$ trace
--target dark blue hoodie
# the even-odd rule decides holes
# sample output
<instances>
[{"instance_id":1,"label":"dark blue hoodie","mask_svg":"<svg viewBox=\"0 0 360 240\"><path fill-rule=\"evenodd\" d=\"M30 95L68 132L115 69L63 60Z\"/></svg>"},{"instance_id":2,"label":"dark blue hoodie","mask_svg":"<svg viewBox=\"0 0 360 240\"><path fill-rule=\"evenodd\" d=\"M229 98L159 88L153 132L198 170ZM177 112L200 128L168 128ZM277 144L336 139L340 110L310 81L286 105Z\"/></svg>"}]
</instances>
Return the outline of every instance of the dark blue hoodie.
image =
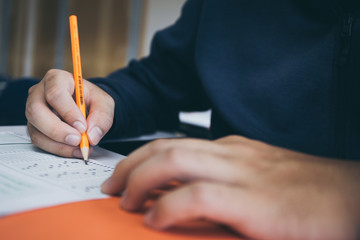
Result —
<instances>
[{"instance_id":1,"label":"dark blue hoodie","mask_svg":"<svg viewBox=\"0 0 360 240\"><path fill-rule=\"evenodd\" d=\"M132 61L128 67L115 72L104 78L92 80L108 92L116 100L115 123L108 136L129 136L147 133L159 129L173 129L178 125L178 111L194 111L212 109L211 132L215 138L233 134L241 135L298 151L324 156L360 160L360 1L309 0L190 0L184 6L181 16L175 24L156 34L153 40L150 56L138 61Z\"/></svg>"}]
</instances>

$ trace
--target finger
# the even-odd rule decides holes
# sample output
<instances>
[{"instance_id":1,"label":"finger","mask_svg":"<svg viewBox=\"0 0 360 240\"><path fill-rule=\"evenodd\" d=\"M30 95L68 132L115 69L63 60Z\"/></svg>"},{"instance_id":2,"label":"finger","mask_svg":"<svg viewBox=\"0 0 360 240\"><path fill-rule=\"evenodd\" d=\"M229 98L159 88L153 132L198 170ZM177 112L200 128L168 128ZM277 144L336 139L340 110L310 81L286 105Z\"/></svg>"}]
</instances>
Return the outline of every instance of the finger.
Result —
<instances>
[{"instance_id":1,"label":"finger","mask_svg":"<svg viewBox=\"0 0 360 240\"><path fill-rule=\"evenodd\" d=\"M181 147L185 152L188 151L207 152L210 148L212 152L217 152L219 153L224 150L219 148L211 142L209 141L193 139L160 139L151 142L140 148L132 153L125 159L118 164L113 173L111 177L103 184L102 189L103 192L109 194L116 194L123 191L127 182L128 177L132 172L135 168L145 161L171 149L176 149ZM152 168L152 172L153 170L156 168Z\"/></svg>"},{"instance_id":2,"label":"finger","mask_svg":"<svg viewBox=\"0 0 360 240\"><path fill-rule=\"evenodd\" d=\"M121 192L124 190L127 179L132 170L142 162L152 155L154 155L158 152L162 150L167 144L166 140L160 139L151 142L141 147L135 151L130 154L129 156L118 163L111 177L105 181L102 185L102 191L107 194L116 194Z\"/></svg>"},{"instance_id":3,"label":"finger","mask_svg":"<svg viewBox=\"0 0 360 240\"><path fill-rule=\"evenodd\" d=\"M128 179L126 191L127 195L127 199L121 203L125 210L135 210L141 207L151 190L156 189L166 184L172 180L187 181L201 180L221 182L224 183L237 183L237 175L241 174L231 163L211 153L205 152L200 152L196 150L182 149L176 148L178 149L171 149L153 157L139 165L130 175Z\"/></svg>"},{"instance_id":4,"label":"finger","mask_svg":"<svg viewBox=\"0 0 360 240\"><path fill-rule=\"evenodd\" d=\"M148 143L132 153L126 158L119 162L116 167L110 178L109 178L102 184L101 189L103 193L112 195L121 193L124 189L127 181L128 176L133 169L146 159L146 156L150 154L150 148Z\"/></svg>"},{"instance_id":5,"label":"finger","mask_svg":"<svg viewBox=\"0 0 360 240\"><path fill-rule=\"evenodd\" d=\"M36 129L31 123L28 123L28 132L30 136L33 143L40 148L48 152L64 157L71 157L82 158L81 152L78 146L71 146L55 141Z\"/></svg>"},{"instance_id":6,"label":"finger","mask_svg":"<svg viewBox=\"0 0 360 240\"><path fill-rule=\"evenodd\" d=\"M183 222L202 219L227 225L243 236L247 236L252 239L356 239L354 231L350 230L344 224L339 226L338 215L329 210L329 205L325 204L321 204L314 208L314 201L308 198L307 194L295 195L291 190L290 197L279 194L270 197L266 191L261 191L247 188L245 189L237 185L233 185L210 182L197 182L181 187L169 193L162 195L145 216L145 223L149 226L156 229L162 230Z\"/></svg>"},{"instance_id":7,"label":"finger","mask_svg":"<svg viewBox=\"0 0 360 240\"><path fill-rule=\"evenodd\" d=\"M48 104L57 112L61 119L67 123L71 126L75 128L81 133L86 132L87 124L85 119L79 108L73 98L74 90L74 82L73 75L68 72L60 70L50 70L44 78L46 78L46 81L44 81L44 86L45 98Z\"/></svg>"},{"instance_id":8,"label":"finger","mask_svg":"<svg viewBox=\"0 0 360 240\"><path fill-rule=\"evenodd\" d=\"M251 214L254 214L254 203L250 201L249 197L242 189L237 186L216 183L202 182L196 182L177 189L160 197L156 203L145 216L145 224L156 229L165 229L180 223L193 220L207 220L227 225L237 231L238 233L253 234L252 228L257 228L261 224L253 226L246 224L251 221Z\"/></svg>"},{"instance_id":9,"label":"finger","mask_svg":"<svg viewBox=\"0 0 360 240\"><path fill-rule=\"evenodd\" d=\"M98 87L88 81L84 80L84 86L86 90L84 92L87 106L90 110L87 119L88 127L87 132L90 144L93 145L97 145L104 135L108 132L111 127L113 123L115 103L112 97L104 91Z\"/></svg>"},{"instance_id":10,"label":"finger","mask_svg":"<svg viewBox=\"0 0 360 240\"><path fill-rule=\"evenodd\" d=\"M62 121L48 106L45 101L43 84L39 83L35 88L32 88L26 104L26 111L25 113L29 123L36 129L41 132L49 138L57 142L67 144L73 146L79 145L81 138L79 131ZM57 149L55 149L49 152L53 152Z\"/></svg>"},{"instance_id":11,"label":"finger","mask_svg":"<svg viewBox=\"0 0 360 240\"><path fill-rule=\"evenodd\" d=\"M273 150L275 149L268 144L257 140L251 139L238 135L231 135L215 140L215 142L220 144L225 145L230 148L231 147L235 150L239 150L240 147L242 151L252 150L250 149L263 150Z\"/></svg>"}]
</instances>

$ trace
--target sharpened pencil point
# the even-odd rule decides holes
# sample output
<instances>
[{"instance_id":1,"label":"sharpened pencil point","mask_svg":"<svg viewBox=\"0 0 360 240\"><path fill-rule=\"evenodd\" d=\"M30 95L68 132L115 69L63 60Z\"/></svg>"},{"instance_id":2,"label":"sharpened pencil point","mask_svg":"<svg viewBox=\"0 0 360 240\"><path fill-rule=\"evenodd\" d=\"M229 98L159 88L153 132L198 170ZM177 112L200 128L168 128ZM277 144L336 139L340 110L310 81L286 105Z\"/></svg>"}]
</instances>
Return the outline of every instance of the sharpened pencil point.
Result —
<instances>
[{"instance_id":1,"label":"sharpened pencil point","mask_svg":"<svg viewBox=\"0 0 360 240\"><path fill-rule=\"evenodd\" d=\"M88 160L89 152L89 148L88 147L85 147L81 148L81 151L83 158L85 161L86 163Z\"/></svg>"}]
</instances>

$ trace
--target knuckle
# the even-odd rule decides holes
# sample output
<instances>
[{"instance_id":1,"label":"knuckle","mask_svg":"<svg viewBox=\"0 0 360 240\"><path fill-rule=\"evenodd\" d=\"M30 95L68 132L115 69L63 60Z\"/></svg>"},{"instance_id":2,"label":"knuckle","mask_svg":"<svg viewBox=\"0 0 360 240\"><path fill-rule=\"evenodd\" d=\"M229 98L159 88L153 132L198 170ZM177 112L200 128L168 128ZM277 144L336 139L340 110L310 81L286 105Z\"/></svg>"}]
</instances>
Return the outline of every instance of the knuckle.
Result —
<instances>
[{"instance_id":1,"label":"knuckle","mask_svg":"<svg viewBox=\"0 0 360 240\"><path fill-rule=\"evenodd\" d=\"M241 141L245 139L243 136L235 135L230 135L226 137L229 141L233 142L237 142Z\"/></svg>"},{"instance_id":2,"label":"knuckle","mask_svg":"<svg viewBox=\"0 0 360 240\"><path fill-rule=\"evenodd\" d=\"M228 145L232 145L242 143L244 143L244 137L237 135L230 135L226 136L217 140L217 142Z\"/></svg>"},{"instance_id":3,"label":"knuckle","mask_svg":"<svg viewBox=\"0 0 360 240\"><path fill-rule=\"evenodd\" d=\"M52 75L58 71L55 69L49 69L46 74L47 75Z\"/></svg>"},{"instance_id":4,"label":"knuckle","mask_svg":"<svg viewBox=\"0 0 360 240\"><path fill-rule=\"evenodd\" d=\"M35 85L34 85L30 87L29 87L28 91L28 95L31 95L35 88L36 88L37 84Z\"/></svg>"},{"instance_id":5,"label":"knuckle","mask_svg":"<svg viewBox=\"0 0 360 240\"><path fill-rule=\"evenodd\" d=\"M184 162L184 155L182 151L182 150L175 148L171 148L167 150L165 154L165 161L167 161L172 167L176 168L180 168Z\"/></svg>"},{"instance_id":6,"label":"knuckle","mask_svg":"<svg viewBox=\"0 0 360 240\"><path fill-rule=\"evenodd\" d=\"M238 139L238 136L236 135L228 135L230 136L226 136L225 139L230 140L234 140Z\"/></svg>"},{"instance_id":7,"label":"knuckle","mask_svg":"<svg viewBox=\"0 0 360 240\"><path fill-rule=\"evenodd\" d=\"M51 77L59 73L61 70L57 69L49 69L46 73L44 78L47 77Z\"/></svg>"},{"instance_id":8,"label":"knuckle","mask_svg":"<svg viewBox=\"0 0 360 240\"><path fill-rule=\"evenodd\" d=\"M38 113L41 107L41 104L38 102L27 102L25 110L25 116L26 116L28 120L33 118L32 117L37 113L37 111Z\"/></svg>"},{"instance_id":9,"label":"knuckle","mask_svg":"<svg viewBox=\"0 0 360 240\"><path fill-rule=\"evenodd\" d=\"M165 149L168 145L167 141L164 139L157 139L153 141L148 145L148 146L151 153L156 153L161 151Z\"/></svg>"},{"instance_id":10,"label":"knuckle","mask_svg":"<svg viewBox=\"0 0 360 240\"><path fill-rule=\"evenodd\" d=\"M45 98L47 101L47 102L51 103L57 100L61 97L62 93L59 88L56 87L56 85L54 85L50 87L45 92Z\"/></svg>"},{"instance_id":11,"label":"knuckle","mask_svg":"<svg viewBox=\"0 0 360 240\"><path fill-rule=\"evenodd\" d=\"M42 80L42 81L47 82L53 80L53 78L57 75L58 75L61 70L55 69L51 69L47 71Z\"/></svg>"}]
</instances>

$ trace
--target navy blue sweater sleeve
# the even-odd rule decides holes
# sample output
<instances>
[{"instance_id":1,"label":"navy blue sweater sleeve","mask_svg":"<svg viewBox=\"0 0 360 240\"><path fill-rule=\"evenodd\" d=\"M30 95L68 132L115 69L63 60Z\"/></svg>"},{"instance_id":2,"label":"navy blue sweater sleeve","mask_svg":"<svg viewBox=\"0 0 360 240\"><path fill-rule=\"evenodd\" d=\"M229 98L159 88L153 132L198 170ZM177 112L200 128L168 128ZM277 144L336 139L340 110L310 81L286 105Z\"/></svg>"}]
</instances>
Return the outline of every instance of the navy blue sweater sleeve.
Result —
<instances>
[{"instance_id":1,"label":"navy blue sweater sleeve","mask_svg":"<svg viewBox=\"0 0 360 240\"><path fill-rule=\"evenodd\" d=\"M116 136L132 136L152 132L159 129L171 130L176 128L178 123L178 111L204 110L209 108L208 99L203 91L194 66L194 49L196 44L197 24L201 8L202 0L190 0L184 5L180 18L171 26L157 33L152 41L151 52L149 56L138 61L132 61L128 67L114 72L105 78L98 78L90 80L110 94L115 99L115 111L114 124L107 137Z\"/></svg>"}]
</instances>

